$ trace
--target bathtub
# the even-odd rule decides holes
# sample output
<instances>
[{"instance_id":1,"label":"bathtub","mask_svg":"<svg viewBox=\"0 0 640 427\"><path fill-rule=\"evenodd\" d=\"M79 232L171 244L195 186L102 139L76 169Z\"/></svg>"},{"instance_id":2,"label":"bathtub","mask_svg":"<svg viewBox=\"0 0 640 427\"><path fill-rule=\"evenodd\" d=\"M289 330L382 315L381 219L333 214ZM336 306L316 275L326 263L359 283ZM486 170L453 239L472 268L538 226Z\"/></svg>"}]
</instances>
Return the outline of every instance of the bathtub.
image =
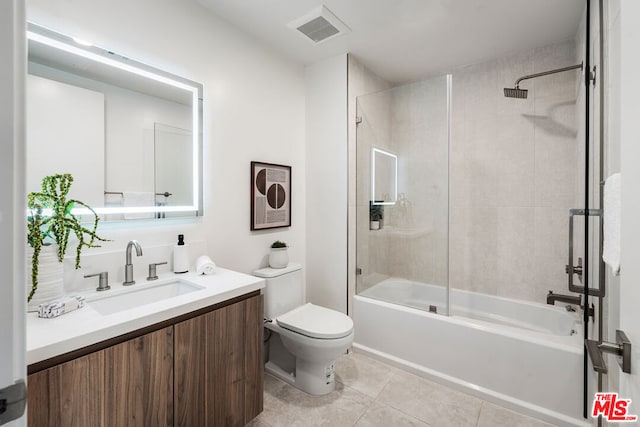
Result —
<instances>
[{"instance_id":1,"label":"bathtub","mask_svg":"<svg viewBox=\"0 0 640 427\"><path fill-rule=\"evenodd\" d=\"M498 404L539 418L556 425L577 426L589 425L582 417L583 349L582 324L578 313L569 311L561 306L554 306L451 289L451 316L446 316L446 288L391 277L354 296L353 314L355 329L354 349L420 375ZM435 306L437 313L428 312L429 306Z\"/></svg>"}]
</instances>

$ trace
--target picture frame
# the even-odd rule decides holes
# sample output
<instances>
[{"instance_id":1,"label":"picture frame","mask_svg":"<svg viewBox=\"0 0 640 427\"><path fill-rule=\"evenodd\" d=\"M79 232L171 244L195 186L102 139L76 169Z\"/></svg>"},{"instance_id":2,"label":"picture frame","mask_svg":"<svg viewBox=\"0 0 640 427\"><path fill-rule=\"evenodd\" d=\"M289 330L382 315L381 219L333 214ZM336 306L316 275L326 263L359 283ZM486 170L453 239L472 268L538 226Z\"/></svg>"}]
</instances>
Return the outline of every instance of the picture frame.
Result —
<instances>
[{"instance_id":1,"label":"picture frame","mask_svg":"<svg viewBox=\"0 0 640 427\"><path fill-rule=\"evenodd\" d=\"M251 220L250 229L253 231L291 226L291 180L292 170L291 166L251 161L251 198L250 209Z\"/></svg>"}]
</instances>

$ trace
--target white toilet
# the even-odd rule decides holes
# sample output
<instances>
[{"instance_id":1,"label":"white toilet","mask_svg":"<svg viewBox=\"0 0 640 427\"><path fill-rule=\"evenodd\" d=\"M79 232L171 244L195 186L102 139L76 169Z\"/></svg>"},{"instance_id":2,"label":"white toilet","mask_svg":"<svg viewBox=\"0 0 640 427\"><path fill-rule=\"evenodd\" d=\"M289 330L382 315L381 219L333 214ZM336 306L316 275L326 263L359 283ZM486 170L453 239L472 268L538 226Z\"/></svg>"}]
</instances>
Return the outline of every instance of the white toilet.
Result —
<instances>
[{"instance_id":1,"label":"white toilet","mask_svg":"<svg viewBox=\"0 0 640 427\"><path fill-rule=\"evenodd\" d=\"M335 390L334 360L347 351L353 341L353 321L343 313L308 303L304 304L304 297L301 264L289 263L287 267L280 269L265 268L254 271L254 275L266 279L266 286L264 292L264 312L266 332L265 339L268 343L265 350L266 361L265 370L271 374L296 387L312 395L323 395Z\"/></svg>"}]
</instances>

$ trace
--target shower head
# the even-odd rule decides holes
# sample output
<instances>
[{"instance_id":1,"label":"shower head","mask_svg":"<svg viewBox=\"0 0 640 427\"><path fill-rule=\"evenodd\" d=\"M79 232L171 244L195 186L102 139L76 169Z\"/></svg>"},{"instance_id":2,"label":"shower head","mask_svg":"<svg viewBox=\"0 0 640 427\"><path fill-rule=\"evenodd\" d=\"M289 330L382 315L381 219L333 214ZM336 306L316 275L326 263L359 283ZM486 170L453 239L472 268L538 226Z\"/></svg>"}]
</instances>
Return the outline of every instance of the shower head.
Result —
<instances>
[{"instance_id":1,"label":"shower head","mask_svg":"<svg viewBox=\"0 0 640 427\"><path fill-rule=\"evenodd\" d=\"M504 88L504 96L510 98L526 99L527 98L528 90L524 89L520 89L517 85L515 88Z\"/></svg>"},{"instance_id":2,"label":"shower head","mask_svg":"<svg viewBox=\"0 0 640 427\"><path fill-rule=\"evenodd\" d=\"M527 97L528 90L519 88L519 83L524 80L548 75L580 68L581 69L583 68L583 64L581 63L576 65L560 68L524 76L516 80L514 88L504 88L504 96L510 98L526 99Z\"/></svg>"}]
</instances>

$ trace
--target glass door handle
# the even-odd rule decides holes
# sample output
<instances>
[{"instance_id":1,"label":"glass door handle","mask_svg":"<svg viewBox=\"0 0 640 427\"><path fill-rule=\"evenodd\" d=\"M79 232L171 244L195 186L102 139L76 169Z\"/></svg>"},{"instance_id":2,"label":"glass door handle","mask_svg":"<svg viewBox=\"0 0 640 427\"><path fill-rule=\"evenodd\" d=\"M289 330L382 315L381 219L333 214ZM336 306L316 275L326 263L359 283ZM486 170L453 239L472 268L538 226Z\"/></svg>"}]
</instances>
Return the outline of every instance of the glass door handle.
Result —
<instances>
[{"instance_id":1,"label":"glass door handle","mask_svg":"<svg viewBox=\"0 0 640 427\"><path fill-rule=\"evenodd\" d=\"M582 266L580 262L577 266L573 266L573 247L574 225L574 216L593 216L602 217L602 210L596 209L570 209L569 214L569 231L568 254L568 263L565 268L568 275L568 287L569 291L577 293L584 293L585 289L584 286L574 285L573 280L574 274L579 274L582 278ZM588 295L595 296L604 297L605 295L604 287L598 288L590 288L588 290Z\"/></svg>"},{"instance_id":2,"label":"glass door handle","mask_svg":"<svg viewBox=\"0 0 640 427\"><path fill-rule=\"evenodd\" d=\"M582 282L583 267L582 266L582 257L578 257L578 265L576 266L565 265L565 273L568 274L574 274L578 275L580 282Z\"/></svg>"}]
</instances>

